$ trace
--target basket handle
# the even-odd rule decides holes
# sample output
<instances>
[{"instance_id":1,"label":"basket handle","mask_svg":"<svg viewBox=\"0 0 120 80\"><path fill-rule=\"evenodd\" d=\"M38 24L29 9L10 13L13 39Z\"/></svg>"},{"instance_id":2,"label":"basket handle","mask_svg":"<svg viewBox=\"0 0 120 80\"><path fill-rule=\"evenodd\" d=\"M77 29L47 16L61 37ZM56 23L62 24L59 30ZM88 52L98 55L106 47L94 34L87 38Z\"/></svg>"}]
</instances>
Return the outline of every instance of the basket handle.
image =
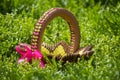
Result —
<instances>
[{"instance_id":1,"label":"basket handle","mask_svg":"<svg viewBox=\"0 0 120 80\"><path fill-rule=\"evenodd\" d=\"M41 17L35 25L34 31L32 37L31 41L31 45L32 51L36 50L37 48L40 52L41 51L42 41L42 40L44 33L45 29L49 23L52 19L59 16L66 20L69 25L71 38L70 41L69 49L69 53L73 53L77 51L79 49L80 37L80 32L77 20L76 19L72 13L65 9L61 8L53 8L44 13L42 17Z\"/></svg>"}]
</instances>

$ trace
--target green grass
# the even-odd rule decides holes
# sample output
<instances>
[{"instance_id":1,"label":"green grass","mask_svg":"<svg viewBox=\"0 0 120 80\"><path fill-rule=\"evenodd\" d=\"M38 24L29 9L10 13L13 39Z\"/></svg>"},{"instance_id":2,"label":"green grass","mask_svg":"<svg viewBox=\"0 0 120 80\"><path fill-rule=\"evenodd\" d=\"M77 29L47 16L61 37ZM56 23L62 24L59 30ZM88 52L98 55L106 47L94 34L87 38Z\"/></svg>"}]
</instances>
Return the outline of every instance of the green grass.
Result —
<instances>
[{"instance_id":1,"label":"green grass","mask_svg":"<svg viewBox=\"0 0 120 80\"><path fill-rule=\"evenodd\" d=\"M76 0L55 0L51 1L43 0L1 0L0 3L0 80L120 80L120 26L120 2L117 0L109 0L103 1L105 0L99 0L98 2L93 0L80 0L82 1ZM89 60L83 60L85 59L80 60L79 59L77 63L66 63L63 67L60 62L55 62L53 59L52 64L48 64L47 63L46 68L42 69L38 67L38 62L35 62L31 64L22 65L18 65L17 62L19 55L15 50L15 46L19 43L22 42L26 43L30 43L31 37L34 27L34 25L42 14L49 9L55 7L61 7L66 9L72 12L75 16L79 23L80 28L81 32L81 39L80 46L82 47L86 45L93 44L94 46L94 53ZM57 42L61 40L64 40L69 43L70 38L68 26L64 20L58 17L54 19L46 29L46 31L44 34L44 41L51 44L52 43Z\"/></svg>"}]
</instances>

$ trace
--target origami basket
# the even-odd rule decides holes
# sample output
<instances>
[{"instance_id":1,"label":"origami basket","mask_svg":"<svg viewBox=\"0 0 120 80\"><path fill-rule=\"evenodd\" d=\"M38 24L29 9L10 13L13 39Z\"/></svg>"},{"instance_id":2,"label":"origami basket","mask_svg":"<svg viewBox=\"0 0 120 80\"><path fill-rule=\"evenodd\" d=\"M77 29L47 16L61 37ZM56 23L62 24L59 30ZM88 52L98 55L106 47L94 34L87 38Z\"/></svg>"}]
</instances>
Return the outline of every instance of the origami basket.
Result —
<instances>
[{"instance_id":1,"label":"origami basket","mask_svg":"<svg viewBox=\"0 0 120 80\"><path fill-rule=\"evenodd\" d=\"M67 61L76 61L77 59L78 58L82 56L86 57L88 54L88 56L92 55L93 51L92 52L92 47L91 45L83 48L80 48L79 43L80 45L80 31L77 20L76 19L72 13L65 9L61 8L53 8L49 10L43 14L43 15L38 21L35 25L34 31L33 34L31 41L31 47L32 51L35 51L36 49L40 51L41 53L42 49L41 51L42 47L43 47L47 49L48 49L49 52L53 52L60 44L63 47L66 54L67 55L61 56L60 55L56 56L57 61L58 60ZM70 37L70 42L69 46L66 42L62 41L58 43L53 45L54 46L50 46L46 44L43 44L42 40L44 33L44 32L47 27L47 26L50 22L50 21L54 19L56 17L61 17L68 23L70 31L71 39ZM54 54L48 54L48 57L50 57L54 56Z\"/></svg>"}]
</instances>

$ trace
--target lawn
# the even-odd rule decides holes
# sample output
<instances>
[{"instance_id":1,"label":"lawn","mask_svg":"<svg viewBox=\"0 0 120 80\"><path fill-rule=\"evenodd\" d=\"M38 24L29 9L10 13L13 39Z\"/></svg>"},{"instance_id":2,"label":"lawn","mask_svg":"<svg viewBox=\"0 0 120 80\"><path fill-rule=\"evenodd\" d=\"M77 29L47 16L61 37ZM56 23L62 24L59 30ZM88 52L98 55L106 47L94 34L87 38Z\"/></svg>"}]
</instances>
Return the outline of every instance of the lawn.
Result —
<instances>
[{"instance_id":1,"label":"lawn","mask_svg":"<svg viewBox=\"0 0 120 80\"><path fill-rule=\"evenodd\" d=\"M48 0L1 0L0 3L0 80L120 80L120 1L118 0ZM67 63L63 65L59 62L52 60L50 64L46 64L45 68L41 69L38 65L39 64L38 62L34 62L31 64L21 65L23 64L17 64L17 61L20 56L15 50L15 46L19 44L18 43L22 42L30 44L32 33L34 29L34 26L37 21L44 12L46 12L49 8L59 7L64 8L72 12L78 21L80 29L81 34L81 38L80 47L86 46L91 44L94 45L94 54L87 60L81 59L80 61L79 59L77 63ZM59 17L54 19L46 29L44 36L43 41L50 44L64 40L69 44L70 40L69 28L65 21L61 18Z\"/></svg>"}]
</instances>

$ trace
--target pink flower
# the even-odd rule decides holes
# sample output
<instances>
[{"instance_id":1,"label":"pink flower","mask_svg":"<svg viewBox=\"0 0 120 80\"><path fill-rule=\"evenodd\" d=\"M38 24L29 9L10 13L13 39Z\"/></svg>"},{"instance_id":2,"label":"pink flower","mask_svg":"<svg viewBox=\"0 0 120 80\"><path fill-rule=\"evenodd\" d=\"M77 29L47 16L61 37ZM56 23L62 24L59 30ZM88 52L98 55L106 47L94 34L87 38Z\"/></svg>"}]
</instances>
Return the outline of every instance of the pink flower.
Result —
<instances>
[{"instance_id":1,"label":"pink flower","mask_svg":"<svg viewBox=\"0 0 120 80\"><path fill-rule=\"evenodd\" d=\"M44 61L42 61L43 55L42 57L42 53L41 53L37 50L36 49L33 53L29 45L22 43L20 44L17 46L16 45L16 50L21 56L18 61L18 65L19 64L25 61L26 60L28 62L30 62L32 58L32 56L35 60L39 60L40 62L40 67L43 68L44 68L45 64L44 65Z\"/></svg>"}]
</instances>

